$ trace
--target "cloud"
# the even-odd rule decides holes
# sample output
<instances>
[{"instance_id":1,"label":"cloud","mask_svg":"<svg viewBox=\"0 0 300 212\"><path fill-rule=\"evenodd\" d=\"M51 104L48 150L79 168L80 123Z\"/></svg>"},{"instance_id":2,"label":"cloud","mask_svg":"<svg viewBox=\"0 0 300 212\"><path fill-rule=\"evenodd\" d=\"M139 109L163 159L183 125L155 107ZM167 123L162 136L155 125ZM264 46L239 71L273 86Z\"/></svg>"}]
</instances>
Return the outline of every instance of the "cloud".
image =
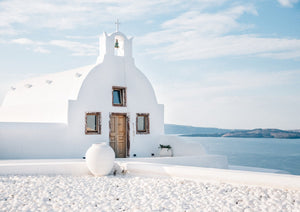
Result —
<instances>
[{"instance_id":1,"label":"cloud","mask_svg":"<svg viewBox=\"0 0 300 212\"><path fill-rule=\"evenodd\" d=\"M39 46L33 49L34 53L35 52L46 54L50 53L50 51L49 50Z\"/></svg>"},{"instance_id":2,"label":"cloud","mask_svg":"<svg viewBox=\"0 0 300 212\"><path fill-rule=\"evenodd\" d=\"M3 35L1 36L5 35L9 35L9 36L18 34L17 31L9 27L4 28L0 29L0 35Z\"/></svg>"},{"instance_id":3,"label":"cloud","mask_svg":"<svg viewBox=\"0 0 300 212\"><path fill-rule=\"evenodd\" d=\"M155 58L160 58L162 57L169 60L192 60L214 58L229 56L253 56L266 57L278 59L299 59L300 39L289 39L267 38L263 38L252 35L234 35L232 36L208 37L192 36L183 40L178 36L178 40L165 46L160 47L150 48L146 51L149 54L154 55Z\"/></svg>"},{"instance_id":4,"label":"cloud","mask_svg":"<svg viewBox=\"0 0 300 212\"><path fill-rule=\"evenodd\" d=\"M242 14L248 13L257 15L257 12L253 6L237 6L227 10L215 13L205 13L197 11L189 11L171 20L167 21L162 24L162 28L168 30L172 29L176 32L179 33L183 31L197 32L197 34L202 34L217 35L224 34L233 30L237 30L242 29L245 27L236 21Z\"/></svg>"},{"instance_id":5,"label":"cloud","mask_svg":"<svg viewBox=\"0 0 300 212\"><path fill-rule=\"evenodd\" d=\"M299 0L278 0L279 3L284 7L293 7L294 5L295 4L299 2Z\"/></svg>"},{"instance_id":6,"label":"cloud","mask_svg":"<svg viewBox=\"0 0 300 212\"><path fill-rule=\"evenodd\" d=\"M84 44L79 42L64 40L53 40L49 42L49 46L50 45L61 47L69 50L72 51L72 55L75 56L86 56L97 55L97 46L96 44L92 45L88 44Z\"/></svg>"},{"instance_id":7,"label":"cloud","mask_svg":"<svg viewBox=\"0 0 300 212\"><path fill-rule=\"evenodd\" d=\"M162 30L155 32L150 33L142 37L141 38L143 43L154 44L160 44L181 41L185 41L191 38L200 37L217 36L225 34L236 30L238 31L242 30L253 26L249 25L244 25L237 22L237 19L242 15L246 13L257 15L257 12L253 6L237 6L226 10L213 13L205 13L200 11L196 11L192 10L179 15L179 16L165 22L161 24Z\"/></svg>"},{"instance_id":8,"label":"cloud","mask_svg":"<svg viewBox=\"0 0 300 212\"><path fill-rule=\"evenodd\" d=\"M272 127L283 128L293 128L300 123L300 116L297 110L300 105L300 101L297 90L299 90L300 70L296 70L272 72L261 72L253 70L245 71L240 71L214 72L205 73L196 79L192 79L187 82L182 81L155 85L159 102L164 103L167 109L165 112L165 120L167 123L188 124L198 126L207 126L237 128ZM180 116L173 116L180 113ZM293 90L296 92L289 92Z\"/></svg>"},{"instance_id":9,"label":"cloud","mask_svg":"<svg viewBox=\"0 0 300 212\"><path fill-rule=\"evenodd\" d=\"M166 21L161 24L161 29L147 34L135 40L140 44L146 44L146 49L145 53L153 55L158 58L164 58L168 60L191 60L231 56L252 56L265 57L279 59L299 59L299 40L295 39L281 39L262 37L258 35L248 34L241 34L247 29L255 27L250 24L244 24L239 21L240 17L246 15L258 15L256 8L250 4L243 5L231 4L223 5L227 0L201 0L197 1L169 0L155 0L151 1L145 0L131 0L127 1L115 0L111 1L105 0L76 0L71 2L66 0L62 1L50 1L32 0L26 1L18 0L0 1L0 33L9 35L18 34L22 30L16 26L24 26L31 30L31 28L53 28L57 30L65 30L74 29L80 27L87 27L92 24L95 25L102 23L112 22L116 13L124 21L140 19L146 22L151 18L155 19L157 15L173 14L173 18ZM35 51L41 50L42 46L47 45L58 46L72 51L72 55L82 56L89 55L96 55L96 48L86 43L70 41L59 39L48 44L34 42L34 44L27 40L14 39L14 43L34 46ZM93 37L91 36L81 37L72 35L74 36L67 36L67 39L88 39ZM296 2L294 0L287 2Z\"/></svg>"},{"instance_id":10,"label":"cloud","mask_svg":"<svg viewBox=\"0 0 300 212\"><path fill-rule=\"evenodd\" d=\"M47 49L41 46L43 46L48 45L45 42L35 41L32 40L27 38L17 38L19 39L15 39L11 40L11 43L15 43L16 44L30 46L30 48L27 48L33 51L39 53L41 53L46 54L51 52Z\"/></svg>"},{"instance_id":11,"label":"cloud","mask_svg":"<svg viewBox=\"0 0 300 212\"><path fill-rule=\"evenodd\" d=\"M17 38L19 39L15 39L10 42L23 45L30 45L34 44L34 41L31 40L27 38Z\"/></svg>"},{"instance_id":12,"label":"cloud","mask_svg":"<svg viewBox=\"0 0 300 212\"><path fill-rule=\"evenodd\" d=\"M84 36L72 35L68 35L66 36L65 37L65 38L70 39L78 39L82 40L87 39L96 39L100 36L96 35L92 36Z\"/></svg>"},{"instance_id":13,"label":"cloud","mask_svg":"<svg viewBox=\"0 0 300 212\"><path fill-rule=\"evenodd\" d=\"M295 49L293 50L281 52L272 52L259 54L259 56L264 57L275 59L295 59L299 60L300 56L300 51L299 49ZM299 42L298 40L297 46L299 46Z\"/></svg>"},{"instance_id":14,"label":"cloud","mask_svg":"<svg viewBox=\"0 0 300 212\"><path fill-rule=\"evenodd\" d=\"M300 39L295 39L262 37L254 34L242 34L243 30L253 27L252 25L246 25L238 22L238 19L245 14L258 15L256 9L250 5L248 6L235 6L226 10L213 13L205 13L197 11L192 11L186 12L176 17L161 24L161 30L149 33L137 39L140 45L145 45L147 49L145 52L152 55L156 58L163 58L169 60L192 60L214 58L228 56L250 56L267 57L279 59L299 59Z\"/></svg>"},{"instance_id":15,"label":"cloud","mask_svg":"<svg viewBox=\"0 0 300 212\"><path fill-rule=\"evenodd\" d=\"M2 1L0 4L0 26L5 27L12 27L16 24L29 25L41 28L45 27L48 28L53 28L64 29L73 28L76 24L84 21L81 15L89 11L91 9L78 4L72 4L66 1L61 3L54 2L49 1L31 0L25 2L21 0L12 0L8 1Z\"/></svg>"},{"instance_id":16,"label":"cloud","mask_svg":"<svg viewBox=\"0 0 300 212\"><path fill-rule=\"evenodd\" d=\"M24 26L37 29L48 28L60 30L73 29L80 27L85 27L94 25L105 24L112 21L117 17L124 21L141 19L143 20L147 20L151 17L155 17L159 14L164 14L178 12L192 7L199 10L206 7L223 4L226 0L203 0L195 1L173 0L130 0L126 1L118 0L76 0L72 1L66 0L59 1L43 0L29 0L25 1L21 0L4 0L0 2L0 27L2 30L10 28L17 31L20 30L20 26Z\"/></svg>"},{"instance_id":17,"label":"cloud","mask_svg":"<svg viewBox=\"0 0 300 212\"><path fill-rule=\"evenodd\" d=\"M72 41L66 40L52 40L44 42L40 41L34 41L30 39L26 38L17 38L19 39L15 39L11 40L11 43L13 43L21 45L26 45L32 47L28 49L30 49L34 51L34 52L43 53L50 53L50 51L45 47L52 47L50 46L60 47L68 50L72 52L71 55L74 56L86 56L97 55L97 45L95 44L87 44L79 42Z\"/></svg>"},{"instance_id":18,"label":"cloud","mask_svg":"<svg viewBox=\"0 0 300 212\"><path fill-rule=\"evenodd\" d=\"M170 97L179 102L190 99L194 100L200 97L202 98L213 98L216 96L230 96L245 95L240 93L245 91L255 92L259 92L267 88L272 88L277 89L281 87L292 86L296 86L300 80L300 70L296 70L272 72L260 72L253 70L248 71L242 70L244 71L238 70L240 71L231 71L219 72L219 71L202 74L195 74L192 78L188 80L188 84L186 81L180 81L168 83L161 84L155 85L165 93L164 98L168 99ZM176 90L176 92L172 91Z\"/></svg>"}]
</instances>

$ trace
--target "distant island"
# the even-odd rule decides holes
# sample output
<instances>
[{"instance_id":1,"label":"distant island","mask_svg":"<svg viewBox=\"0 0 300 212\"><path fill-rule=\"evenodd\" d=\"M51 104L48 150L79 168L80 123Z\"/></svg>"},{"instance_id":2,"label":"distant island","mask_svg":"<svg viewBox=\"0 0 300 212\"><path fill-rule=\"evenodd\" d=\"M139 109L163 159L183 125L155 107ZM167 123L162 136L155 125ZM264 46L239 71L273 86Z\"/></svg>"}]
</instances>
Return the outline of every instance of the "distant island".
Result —
<instances>
[{"instance_id":1,"label":"distant island","mask_svg":"<svg viewBox=\"0 0 300 212\"><path fill-rule=\"evenodd\" d=\"M260 129L262 128L256 129L247 130L235 129L227 129L213 128L195 127L182 125L166 124L165 125L165 133L168 134L179 134L180 136L195 137L225 137L248 138L274 138L295 139L299 139L300 137L300 130L291 130L269 129Z\"/></svg>"}]
</instances>

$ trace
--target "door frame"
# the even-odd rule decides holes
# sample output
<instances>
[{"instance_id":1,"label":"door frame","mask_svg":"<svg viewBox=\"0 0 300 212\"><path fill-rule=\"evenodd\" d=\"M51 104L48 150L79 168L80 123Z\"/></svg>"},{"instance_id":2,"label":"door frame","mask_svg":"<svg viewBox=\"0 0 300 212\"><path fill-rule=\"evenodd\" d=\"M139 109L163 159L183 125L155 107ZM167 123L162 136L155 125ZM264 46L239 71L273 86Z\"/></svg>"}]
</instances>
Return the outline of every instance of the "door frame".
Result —
<instances>
[{"instance_id":1,"label":"door frame","mask_svg":"<svg viewBox=\"0 0 300 212\"><path fill-rule=\"evenodd\" d=\"M126 122L126 146L125 150L126 152L125 156L128 157L130 157L130 122L129 115L127 113L111 112L109 114L109 144L110 142L111 123L111 117L114 115L121 115L125 116Z\"/></svg>"}]
</instances>

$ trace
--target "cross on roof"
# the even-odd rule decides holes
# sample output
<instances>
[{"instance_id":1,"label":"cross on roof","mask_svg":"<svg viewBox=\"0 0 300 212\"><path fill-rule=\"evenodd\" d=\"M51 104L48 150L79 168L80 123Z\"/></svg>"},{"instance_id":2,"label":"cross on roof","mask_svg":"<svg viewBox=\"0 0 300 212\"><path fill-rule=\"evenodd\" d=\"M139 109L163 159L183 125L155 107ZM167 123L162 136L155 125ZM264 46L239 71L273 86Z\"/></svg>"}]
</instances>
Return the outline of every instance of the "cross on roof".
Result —
<instances>
[{"instance_id":1,"label":"cross on roof","mask_svg":"<svg viewBox=\"0 0 300 212\"><path fill-rule=\"evenodd\" d=\"M116 28L116 32L120 31L119 30L119 27L120 23L118 18L116 22L115 21Z\"/></svg>"}]
</instances>

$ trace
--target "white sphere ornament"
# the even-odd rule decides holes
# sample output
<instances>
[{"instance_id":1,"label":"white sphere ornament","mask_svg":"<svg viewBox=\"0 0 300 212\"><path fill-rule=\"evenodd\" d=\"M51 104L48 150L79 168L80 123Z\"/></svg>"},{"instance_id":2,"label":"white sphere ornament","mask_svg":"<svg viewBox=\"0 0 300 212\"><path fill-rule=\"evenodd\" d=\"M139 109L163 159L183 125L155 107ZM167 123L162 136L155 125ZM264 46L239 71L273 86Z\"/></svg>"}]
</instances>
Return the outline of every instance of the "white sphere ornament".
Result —
<instances>
[{"instance_id":1,"label":"white sphere ornament","mask_svg":"<svg viewBox=\"0 0 300 212\"><path fill-rule=\"evenodd\" d=\"M99 143L97 144L92 144L92 146L87 150L86 155L86 160L87 166L90 171L93 175L99 176L103 176L109 174L112 169L114 164L115 154L112 148L104 143Z\"/></svg>"}]
</instances>

